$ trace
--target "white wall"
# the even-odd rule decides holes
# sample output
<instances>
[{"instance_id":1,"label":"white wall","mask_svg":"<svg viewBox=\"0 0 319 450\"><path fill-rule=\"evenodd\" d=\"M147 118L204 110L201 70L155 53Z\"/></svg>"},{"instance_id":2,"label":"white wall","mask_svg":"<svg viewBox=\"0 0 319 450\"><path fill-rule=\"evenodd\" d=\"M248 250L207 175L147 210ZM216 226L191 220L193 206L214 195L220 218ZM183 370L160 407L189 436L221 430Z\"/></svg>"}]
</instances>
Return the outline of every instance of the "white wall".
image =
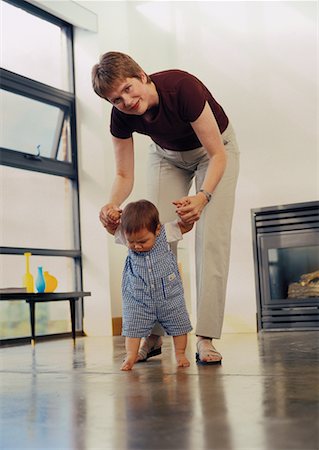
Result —
<instances>
[{"instance_id":1,"label":"white wall","mask_svg":"<svg viewBox=\"0 0 319 450\"><path fill-rule=\"evenodd\" d=\"M317 105L316 95L318 74L316 70L317 54L316 23L317 19L316 2L191 2L77 1L98 15L98 34L77 30L75 38L80 164L81 201L85 288L96 292L93 303L86 302L86 315L87 332L109 333L109 315L111 306L113 316L121 315L120 282L125 249L119 249L98 224L98 210L107 199L114 172L114 165L110 137L108 133L110 107L92 92L90 81L91 68L101 54L112 49L131 54L148 73L162 69L177 68L188 70L203 80L227 112L236 130L241 152L241 172L239 180L233 230L232 252L224 332L255 330L255 313L256 309L250 213L251 208L316 200L319 192L318 180ZM148 138L138 135L136 156L139 176L131 199L145 197L145 166ZM192 261L188 265L189 244L184 249L187 278L192 270Z\"/></svg>"}]
</instances>

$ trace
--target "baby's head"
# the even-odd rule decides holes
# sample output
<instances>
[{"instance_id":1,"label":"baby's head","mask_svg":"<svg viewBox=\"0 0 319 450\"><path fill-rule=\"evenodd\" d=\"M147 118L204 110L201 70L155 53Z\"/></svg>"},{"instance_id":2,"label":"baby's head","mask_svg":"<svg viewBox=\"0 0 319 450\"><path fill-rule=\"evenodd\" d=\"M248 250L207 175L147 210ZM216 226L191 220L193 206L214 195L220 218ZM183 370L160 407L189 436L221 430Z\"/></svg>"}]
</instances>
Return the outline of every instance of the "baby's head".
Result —
<instances>
[{"instance_id":1,"label":"baby's head","mask_svg":"<svg viewBox=\"0 0 319 450\"><path fill-rule=\"evenodd\" d=\"M150 202L146 200L141 200L129 203L123 210L121 217L121 227L127 242L128 247L133 250L139 252L145 252L151 250L151 249L155 243L156 237L159 233L160 229L159 213L156 207Z\"/></svg>"}]
</instances>

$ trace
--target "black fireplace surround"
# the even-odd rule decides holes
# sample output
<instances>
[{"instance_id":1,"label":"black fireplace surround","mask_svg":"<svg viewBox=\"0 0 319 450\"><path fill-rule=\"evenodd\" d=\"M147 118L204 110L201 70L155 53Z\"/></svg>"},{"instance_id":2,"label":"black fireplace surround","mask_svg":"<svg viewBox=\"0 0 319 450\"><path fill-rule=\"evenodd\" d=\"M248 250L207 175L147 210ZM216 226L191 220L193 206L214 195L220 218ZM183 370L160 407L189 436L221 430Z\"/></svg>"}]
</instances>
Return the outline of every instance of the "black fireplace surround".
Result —
<instances>
[{"instance_id":1,"label":"black fireplace surround","mask_svg":"<svg viewBox=\"0 0 319 450\"><path fill-rule=\"evenodd\" d=\"M312 202L300 203L253 209L251 211L255 273L256 298L257 302L257 331L278 330L286 330L319 329L319 201Z\"/></svg>"}]
</instances>

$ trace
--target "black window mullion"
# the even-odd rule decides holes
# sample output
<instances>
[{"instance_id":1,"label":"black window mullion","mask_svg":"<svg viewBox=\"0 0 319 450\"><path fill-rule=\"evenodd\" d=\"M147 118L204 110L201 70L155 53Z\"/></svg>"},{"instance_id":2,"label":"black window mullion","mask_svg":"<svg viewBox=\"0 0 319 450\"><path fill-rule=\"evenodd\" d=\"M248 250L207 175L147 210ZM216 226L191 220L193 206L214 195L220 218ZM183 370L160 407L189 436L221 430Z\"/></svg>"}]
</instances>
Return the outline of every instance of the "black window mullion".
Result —
<instances>
[{"instance_id":1,"label":"black window mullion","mask_svg":"<svg viewBox=\"0 0 319 450\"><path fill-rule=\"evenodd\" d=\"M75 80L74 68L74 64L73 37L73 27L64 27L63 30L66 36L67 53L68 65L69 69L68 73L70 90L73 93L75 93L75 84L74 80Z\"/></svg>"},{"instance_id":2,"label":"black window mullion","mask_svg":"<svg viewBox=\"0 0 319 450\"><path fill-rule=\"evenodd\" d=\"M17 247L10 247L2 246L0 249L0 254L7 255L24 255L25 252L29 252L33 255L49 256L64 257L70 257L76 259L81 258L81 251L79 248L70 250L64 249L47 249L43 248Z\"/></svg>"},{"instance_id":3,"label":"black window mullion","mask_svg":"<svg viewBox=\"0 0 319 450\"><path fill-rule=\"evenodd\" d=\"M6 166L27 170L44 173L51 175L62 176L71 179L76 179L77 175L76 167L73 161L72 163L62 161L52 160L51 158L41 157L7 149L3 148L0 148L0 164Z\"/></svg>"},{"instance_id":4,"label":"black window mullion","mask_svg":"<svg viewBox=\"0 0 319 450\"><path fill-rule=\"evenodd\" d=\"M2 89L30 98L62 108L66 108L70 109L72 104L74 103L74 94L64 91L15 73L6 69L0 68L0 85Z\"/></svg>"}]
</instances>

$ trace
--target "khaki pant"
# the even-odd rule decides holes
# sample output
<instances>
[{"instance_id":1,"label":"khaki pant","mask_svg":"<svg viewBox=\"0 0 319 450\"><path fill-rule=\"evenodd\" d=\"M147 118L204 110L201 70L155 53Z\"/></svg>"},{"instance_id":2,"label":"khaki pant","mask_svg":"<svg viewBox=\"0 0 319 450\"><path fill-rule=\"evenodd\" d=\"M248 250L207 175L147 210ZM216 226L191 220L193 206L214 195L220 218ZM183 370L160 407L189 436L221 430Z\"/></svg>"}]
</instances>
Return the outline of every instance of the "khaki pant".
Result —
<instances>
[{"instance_id":1,"label":"khaki pant","mask_svg":"<svg viewBox=\"0 0 319 450\"><path fill-rule=\"evenodd\" d=\"M222 135L227 154L227 167L222 178L214 192L211 200L204 209L200 219L196 224L195 249L197 300L197 325L195 331L197 335L215 338L220 338L223 323L226 288L228 275L232 221L236 187L239 170L239 153L235 135L232 127L230 124ZM209 161L206 150L202 147L191 151L181 152L166 150L152 142L150 149L148 179L149 199L159 208L161 223L176 219L175 207L171 202L188 194L194 178L197 193L203 182ZM163 334L157 326L152 330L156 334Z\"/></svg>"}]
</instances>

